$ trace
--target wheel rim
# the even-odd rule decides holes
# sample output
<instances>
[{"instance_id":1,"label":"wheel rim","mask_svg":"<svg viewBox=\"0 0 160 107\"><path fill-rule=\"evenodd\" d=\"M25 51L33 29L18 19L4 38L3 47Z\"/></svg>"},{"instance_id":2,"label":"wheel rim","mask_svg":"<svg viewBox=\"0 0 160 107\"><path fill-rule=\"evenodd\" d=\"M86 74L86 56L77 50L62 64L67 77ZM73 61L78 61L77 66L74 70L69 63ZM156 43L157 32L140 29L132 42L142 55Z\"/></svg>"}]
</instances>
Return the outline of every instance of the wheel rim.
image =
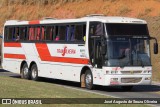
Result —
<instances>
[{"instance_id":1,"label":"wheel rim","mask_svg":"<svg viewBox=\"0 0 160 107\"><path fill-rule=\"evenodd\" d=\"M36 78L37 74L37 73L36 69L32 69L32 78Z\"/></svg>"},{"instance_id":2,"label":"wheel rim","mask_svg":"<svg viewBox=\"0 0 160 107\"><path fill-rule=\"evenodd\" d=\"M90 86L92 80L91 75L92 74L87 74L85 79L86 81L86 85L89 86Z\"/></svg>"},{"instance_id":3,"label":"wheel rim","mask_svg":"<svg viewBox=\"0 0 160 107\"><path fill-rule=\"evenodd\" d=\"M25 76L28 75L28 67L25 67L23 70Z\"/></svg>"}]
</instances>

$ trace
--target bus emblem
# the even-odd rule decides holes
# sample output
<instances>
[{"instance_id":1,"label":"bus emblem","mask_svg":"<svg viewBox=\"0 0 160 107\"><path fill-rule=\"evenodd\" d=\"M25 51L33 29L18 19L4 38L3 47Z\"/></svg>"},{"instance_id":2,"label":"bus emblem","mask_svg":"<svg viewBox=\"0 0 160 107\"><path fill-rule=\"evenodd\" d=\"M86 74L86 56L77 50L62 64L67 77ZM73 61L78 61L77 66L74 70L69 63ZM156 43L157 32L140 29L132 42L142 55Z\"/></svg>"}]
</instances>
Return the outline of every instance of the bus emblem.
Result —
<instances>
[{"instance_id":1,"label":"bus emblem","mask_svg":"<svg viewBox=\"0 0 160 107\"><path fill-rule=\"evenodd\" d=\"M134 71L130 71L130 74L134 74Z\"/></svg>"},{"instance_id":2,"label":"bus emblem","mask_svg":"<svg viewBox=\"0 0 160 107\"><path fill-rule=\"evenodd\" d=\"M66 50L67 52L67 47L65 46L63 51L62 56L65 56Z\"/></svg>"},{"instance_id":3,"label":"bus emblem","mask_svg":"<svg viewBox=\"0 0 160 107\"><path fill-rule=\"evenodd\" d=\"M62 56L65 56L67 54L75 54L76 52L76 50L74 49L68 49L67 46L64 46L64 49L57 49L57 53L61 53Z\"/></svg>"}]
</instances>

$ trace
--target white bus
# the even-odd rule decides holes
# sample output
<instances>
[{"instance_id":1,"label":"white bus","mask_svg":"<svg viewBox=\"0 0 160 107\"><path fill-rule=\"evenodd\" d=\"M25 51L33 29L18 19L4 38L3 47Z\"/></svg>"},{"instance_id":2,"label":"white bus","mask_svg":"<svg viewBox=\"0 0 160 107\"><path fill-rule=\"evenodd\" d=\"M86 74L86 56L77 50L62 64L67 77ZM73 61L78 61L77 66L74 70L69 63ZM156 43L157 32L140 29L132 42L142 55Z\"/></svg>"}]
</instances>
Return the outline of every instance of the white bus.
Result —
<instances>
[{"instance_id":1,"label":"white bus","mask_svg":"<svg viewBox=\"0 0 160 107\"><path fill-rule=\"evenodd\" d=\"M67 19L61 20L53 19L49 19L30 21L22 21L14 20L6 21L4 27L2 49L2 65L3 69L16 73L21 74L21 78L27 79L38 80L38 77L42 77L65 80L69 81L80 82L82 87L86 87L88 89L92 89L94 85L111 86L120 86L127 90L131 89L134 85L146 85L151 84L152 68L150 54L150 40L155 39L154 48L154 53L157 54L158 52L158 45L156 39L154 38L151 38L149 34L146 21L138 19L133 18L121 17L108 17L101 15L88 15L88 16L76 19Z\"/></svg>"}]
</instances>

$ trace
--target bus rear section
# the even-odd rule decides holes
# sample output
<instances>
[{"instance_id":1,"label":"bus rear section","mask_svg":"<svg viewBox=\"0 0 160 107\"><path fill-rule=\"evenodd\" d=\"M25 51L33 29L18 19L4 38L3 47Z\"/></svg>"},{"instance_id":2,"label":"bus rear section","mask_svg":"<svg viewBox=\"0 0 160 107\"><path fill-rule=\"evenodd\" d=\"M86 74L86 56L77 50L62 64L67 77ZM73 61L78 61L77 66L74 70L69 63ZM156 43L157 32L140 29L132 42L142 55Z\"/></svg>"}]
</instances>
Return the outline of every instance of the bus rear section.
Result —
<instances>
[{"instance_id":1,"label":"bus rear section","mask_svg":"<svg viewBox=\"0 0 160 107\"><path fill-rule=\"evenodd\" d=\"M37 81L38 77L42 77L58 79L71 81L80 82L80 77L83 67L88 66L89 60L87 57L86 50L87 45L86 44L84 38L85 35L86 37L86 26L87 26L85 21L81 21L77 22L73 20L75 22L70 22L66 21L66 23L55 22L55 20L44 20L48 22L43 23L43 21L30 21L32 22L26 21L22 22L18 21L10 21L6 22L4 32L3 51L3 62L2 64L3 68L9 71L16 73L21 74L21 77L25 79L32 79ZM17 35L21 37L17 41Z\"/></svg>"}]
</instances>

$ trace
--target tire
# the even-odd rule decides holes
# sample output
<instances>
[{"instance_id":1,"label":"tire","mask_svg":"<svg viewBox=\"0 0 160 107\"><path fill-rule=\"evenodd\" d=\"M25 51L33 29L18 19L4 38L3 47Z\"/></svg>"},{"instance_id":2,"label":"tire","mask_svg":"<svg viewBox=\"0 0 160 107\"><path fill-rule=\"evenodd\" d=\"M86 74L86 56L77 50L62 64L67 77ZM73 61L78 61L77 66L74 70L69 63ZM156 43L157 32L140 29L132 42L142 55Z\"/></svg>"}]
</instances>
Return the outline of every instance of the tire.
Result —
<instances>
[{"instance_id":1,"label":"tire","mask_svg":"<svg viewBox=\"0 0 160 107\"><path fill-rule=\"evenodd\" d=\"M92 90L93 88L93 78L92 74L90 70L86 70L85 77L85 85L86 89Z\"/></svg>"},{"instance_id":2,"label":"tire","mask_svg":"<svg viewBox=\"0 0 160 107\"><path fill-rule=\"evenodd\" d=\"M38 81L38 69L36 64L33 64L31 67L31 79L35 81Z\"/></svg>"},{"instance_id":3,"label":"tire","mask_svg":"<svg viewBox=\"0 0 160 107\"><path fill-rule=\"evenodd\" d=\"M24 79L30 79L30 75L27 63L23 64L23 65L21 69L21 78Z\"/></svg>"},{"instance_id":4,"label":"tire","mask_svg":"<svg viewBox=\"0 0 160 107\"><path fill-rule=\"evenodd\" d=\"M123 90L128 91L132 90L133 86L122 86L122 88Z\"/></svg>"}]
</instances>

